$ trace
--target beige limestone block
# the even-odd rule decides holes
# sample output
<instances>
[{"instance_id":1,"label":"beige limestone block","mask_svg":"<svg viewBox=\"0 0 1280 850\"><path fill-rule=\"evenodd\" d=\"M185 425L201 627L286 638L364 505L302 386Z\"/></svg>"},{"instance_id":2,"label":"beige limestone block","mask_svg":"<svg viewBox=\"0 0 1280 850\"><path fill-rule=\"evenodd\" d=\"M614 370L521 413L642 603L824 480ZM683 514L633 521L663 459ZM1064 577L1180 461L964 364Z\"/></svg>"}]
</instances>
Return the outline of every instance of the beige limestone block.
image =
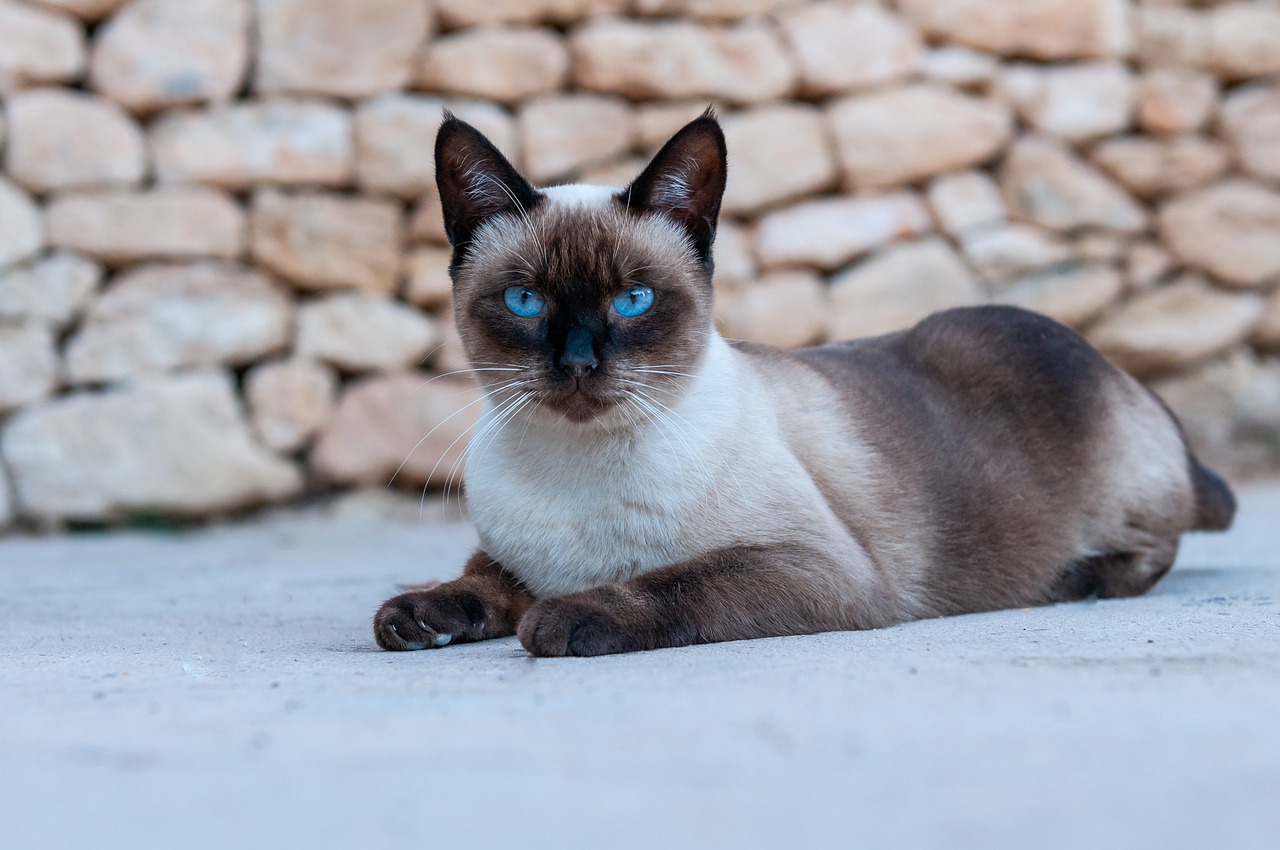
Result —
<instances>
[{"instance_id":1,"label":"beige limestone block","mask_svg":"<svg viewBox=\"0 0 1280 850\"><path fill-rule=\"evenodd\" d=\"M628 0L435 0L436 10L442 26L451 30L471 27L504 24L518 24L525 25L541 23L560 24L572 24L588 18L623 14L628 8Z\"/></svg>"},{"instance_id":2,"label":"beige limestone block","mask_svg":"<svg viewBox=\"0 0 1280 850\"><path fill-rule=\"evenodd\" d=\"M1057 234L1032 225L1016 223L969 232L962 240L962 252L969 263L989 284L997 284L1066 262L1073 255L1069 244Z\"/></svg>"},{"instance_id":3,"label":"beige limestone block","mask_svg":"<svg viewBox=\"0 0 1280 850\"><path fill-rule=\"evenodd\" d=\"M634 108L636 140L636 152L648 155L656 153L677 131L703 114L710 104L708 99L688 99L669 102L660 101L636 104ZM717 107L717 111L721 116L725 111Z\"/></svg>"},{"instance_id":4,"label":"beige limestone block","mask_svg":"<svg viewBox=\"0 0 1280 850\"><path fill-rule=\"evenodd\" d=\"M83 321L66 345L66 376L71 383L103 383L190 367L219 365L242 366L284 348L289 342L293 321L293 303L286 293L258 272L235 264L200 263L149 265L123 272L91 303Z\"/></svg>"},{"instance_id":5,"label":"beige limestone block","mask_svg":"<svg viewBox=\"0 0 1280 850\"><path fill-rule=\"evenodd\" d=\"M1280 349L1280 289L1277 289L1267 301L1264 313L1255 331L1253 341L1260 347L1270 350Z\"/></svg>"},{"instance_id":6,"label":"beige limestone block","mask_svg":"<svg viewBox=\"0 0 1280 850\"><path fill-rule=\"evenodd\" d=\"M253 430L259 441L268 448L278 452L293 452L303 447L329 419L335 407L338 388L338 377L332 369L322 364L302 359L289 359L258 364L245 375L244 390Z\"/></svg>"},{"instance_id":7,"label":"beige limestone block","mask_svg":"<svg viewBox=\"0 0 1280 850\"><path fill-rule=\"evenodd\" d=\"M828 338L836 340L878 335L908 328L935 311L978 303L983 298L971 272L943 239L931 238L922 241L888 248L833 279L830 290L831 314Z\"/></svg>"},{"instance_id":8,"label":"beige limestone block","mask_svg":"<svg viewBox=\"0 0 1280 850\"><path fill-rule=\"evenodd\" d=\"M1130 24L1130 5L1128 0L898 0L898 8L933 38L1008 56L1024 56L1041 60L1123 57L1131 50L1133 36Z\"/></svg>"},{"instance_id":9,"label":"beige limestone block","mask_svg":"<svg viewBox=\"0 0 1280 850\"><path fill-rule=\"evenodd\" d=\"M1124 280L1119 271L1107 265L1093 264L1047 272L1017 281L1000 292L993 300L998 303L1007 304L1035 311L1076 329L1084 327L1102 315L1107 308L1119 298L1124 288Z\"/></svg>"},{"instance_id":10,"label":"beige limestone block","mask_svg":"<svg viewBox=\"0 0 1280 850\"><path fill-rule=\"evenodd\" d=\"M1125 258L1130 241L1128 236L1107 231L1098 231L1088 230L1075 235L1072 239L1071 246L1074 259L1084 262L1096 262L1117 265Z\"/></svg>"},{"instance_id":11,"label":"beige limestone block","mask_svg":"<svg viewBox=\"0 0 1280 850\"><path fill-rule=\"evenodd\" d=\"M531 99L520 108L517 119L524 165L523 173L536 184L549 184L571 177L582 169L621 155L631 149L634 136L632 113L626 102L618 98L587 94L567 94Z\"/></svg>"},{"instance_id":12,"label":"beige limestone block","mask_svg":"<svg viewBox=\"0 0 1280 850\"><path fill-rule=\"evenodd\" d=\"M101 284L103 273L101 266L76 254L59 252L40 259L26 266L20 266L0 273L0 319L41 321L58 328L65 327L75 320Z\"/></svg>"},{"instance_id":13,"label":"beige limestone block","mask_svg":"<svg viewBox=\"0 0 1280 850\"><path fill-rule=\"evenodd\" d=\"M434 247L416 248L408 254L406 261L407 280L404 297L407 301L428 309L434 309L447 306L452 300L452 283L449 272L452 255L451 249Z\"/></svg>"},{"instance_id":14,"label":"beige limestone block","mask_svg":"<svg viewBox=\"0 0 1280 850\"><path fill-rule=\"evenodd\" d=\"M1218 84L1211 75L1186 67L1153 68L1142 75L1137 85L1137 118L1140 128L1151 133L1169 135L1200 131L1208 122L1218 104Z\"/></svg>"},{"instance_id":15,"label":"beige limestone block","mask_svg":"<svg viewBox=\"0 0 1280 850\"><path fill-rule=\"evenodd\" d=\"M1207 188L1180 195L1163 206L1159 213L1159 228L1163 242L1182 263L1209 273L1222 283L1236 287L1255 287L1262 286L1280 277L1280 192L1243 180L1231 179Z\"/></svg>"},{"instance_id":16,"label":"beige limestone block","mask_svg":"<svg viewBox=\"0 0 1280 850\"><path fill-rule=\"evenodd\" d=\"M1177 270L1177 264L1173 257L1165 247L1155 242L1139 242L1129 247L1125 260L1126 283L1129 289L1137 291L1151 288Z\"/></svg>"},{"instance_id":17,"label":"beige limestone block","mask_svg":"<svg viewBox=\"0 0 1280 850\"><path fill-rule=\"evenodd\" d=\"M1135 84L1131 73L1123 63L1112 61L1045 67L1023 64L1006 68L1000 79L1001 94L1012 104L1024 121L1039 131L1075 142L1092 139L1124 131L1131 126L1135 102Z\"/></svg>"},{"instance_id":18,"label":"beige limestone block","mask_svg":"<svg viewBox=\"0 0 1280 850\"><path fill-rule=\"evenodd\" d=\"M364 293L340 293L303 304L299 309L295 352L299 357L327 362L346 372L356 372L372 370L388 371L405 367L421 366L430 353L441 341L435 322L415 307L384 296Z\"/></svg>"},{"instance_id":19,"label":"beige limestone block","mask_svg":"<svg viewBox=\"0 0 1280 850\"><path fill-rule=\"evenodd\" d=\"M714 22L730 22L746 18L760 17L788 9L801 4L805 0L633 0L632 10L638 15L690 17L696 20Z\"/></svg>"},{"instance_id":20,"label":"beige limestone block","mask_svg":"<svg viewBox=\"0 0 1280 850\"><path fill-rule=\"evenodd\" d=\"M69 13L89 22L96 22L126 3L129 0L27 0L34 4Z\"/></svg>"},{"instance_id":21,"label":"beige limestone block","mask_svg":"<svg viewBox=\"0 0 1280 850\"><path fill-rule=\"evenodd\" d=\"M1224 174L1230 166L1230 157L1225 146L1200 136L1188 135L1174 137L1154 138L1137 136L1116 138L1102 142L1091 152L1092 159L1128 189L1141 198L1150 199L1171 192L1195 188L1209 184Z\"/></svg>"},{"instance_id":22,"label":"beige limestone block","mask_svg":"<svg viewBox=\"0 0 1280 850\"><path fill-rule=\"evenodd\" d=\"M1188 440L1201 460L1220 472L1245 478L1257 476L1260 470L1273 469L1280 463L1280 357L1257 357L1247 349L1238 349L1190 371L1152 382L1151 386L1178 416Z\"/></svg>"},{"instance_id":23,"label":"beige limestone block","mask_svg":"<svg viewBox=\"0 0 1280 850\"><path fill-rule=\"evenodd\" d=\"M443 222L443 211L437 187L433 181L418 199L409 220L409 239L412 244L423 244L441 246L449 245Z\"/></svg>"},{"instance_id":24,"label":"beige limestone block","mask_svg":"<svg viewBox=\"0 0 1280 850\"><path fill-rule=\"evenodd\" d=\"M256 65L254 87L258 92L315 94L346 98L366 97L402 88L410 81L414 58L430 34L432 21L429 5L421 0L256 0Z\"/></svg>"},{"instance_id":25,"label":"beige limestone block","mask_svg":"<svg viewBox=\"0 0 1280 850\"><path fill-rule=\"evenodd\" d=\"M717 288L724 286L730 287L748 284L756 279L759 271L750 232L741 225L723 218L717 228L713 251L715 267L714 280Z\"/></svg>"},{"instance_id":26,"label":"beige limestone block","mask_svg":"<svg viewBox=\"0 0 1280 850\"><path fill-rule=\"evenodd\" d=\"M145 144L140 127L115 103L91 94L61 89L36 89L13 94L6 105L9 139L5 152L5 168L12 177L31 191L39 193L71 189L132 187L140 183L147 169Z\"/></svg>"},{"instance_id":27,"label":"beige limestone block","mask_svg":"<svg viewBox=\"0 0 1280 850\"><path fill-rule=\"evenodd\" d=\"M1262 316L1264 300L1254 293L1237 294L1220 291L1196 275L1187 275L1174 282L1140 294L1106 317L1088 333L1088 339L1113 361L1138 376L1146 376L1183 368L1213 356L1248 338Z\"/></svg>"},{"instance_id":28,"label":"beige limestone block","mask_svg":"<svg viewBox=\"0 0 1280 850\"><path fill-rule=\"evenodd\" d=\"M1139 64L1149 67L1199 67L1207 64L1210 47L1209 29L1205 17L1197 11L1185 8L1144 5L1134 10L1135 52Z\"/></svg>"},{"instance_id":29,"label":"beige limestone block","mask_svg":"<svg viewBox=\"0 0 1280 850\"><path fill-rule=\"evenodd\" d=\"M1280 85L1245 87L1235 91L1223 102L1220 117L1220 127L1223 135L1232 148L1236 159L1245 173L1264 180L1280 181Z\"/></svg>"},{"instance_id":30,"label":"beige limestone block","mask_svg":"<svg viewBox=\"0 0 1280 850\"><path fill-rule=\"evenodd\" d=\"M1280 8L1273 3L1235 2L1215 8L1208 13L1208 67L1225 80L1232 82L1246 80L1267 75L1280 74Z\"/></svg>"},{"instance_id":31,"label":"beige limestone block","mask_svg":"<svg viewBox=\"0 0 1280 850\"><path fill-rule=\"evenodd\" d=\"M760 220L756 233L755 245L760 264L766 268L810 266L825 270L836 270L861 255L881 246L928 231L931 225L928 213L918 196L908 191L888 195L826 198L803 203L769 213Z\"/></svg>"},{"instance_id":32,"label":"beige limestone block","mask_svg":"<svg viewBox=\"0 0 1280 850\"><path fill-rule=\"evenodd\" d=\"M84 30L76 19L64 13L11 0L0 0L0 94L35 85L70 83L83 75L86 61Z\"/></svg>"},{"instance_id":33,"label":"beige limestone block","mask_svg":"<svg viewBox=\"0 0 1280 850\"><path fill-rule=\"evenodd\" d=\"M839 174L827 125L820 110L813 106L792 103L768 105L726 116L722 122L731 163L722 208L728 215L749 215L772 206L832 188L837 184Z\"/></svg>"},{"instance_id":34,"label":"beige limestone block","mask_svg":"<svg viewBox=\"0 0 1280 850\"><path fill-rule=\"evenodd\" d=\"M808 95L820 96L888 85L906 78L918 70L921 64L924 46L919 32L898 15L873 2L804 4L781 15L778 21L797 61L802 91Z\"/></svg>"},{"instance_id":35,"label":"beige limestone block","mask_svg":"<svg viewBox=\"0 0 1280 850\"><path fill-rule=\"evenodd\" d=\"M36 256L45 244L44 227L40 210L28 195L0 174L0 271Z\"/></svg>"},{"instance_id":36,"label":"beige limestone block","mask_svg":"<svg viewBox=\"0 0 1280 850\"><path fill-rule=\"evenodd\" d=\"M1014 143L1003 165L1001 177L1002 188L1012 216L1053 229L1067 231L1085 227L1095 227L1123 232L1140 232L1148 226L1148 215L1125 190L1085 162L1062 143L1044 137L1026 136Z\"/></svg>"},{"instance_id":37,"label":"beige limestone block","mask_svg":"<svg viewBox=\"0 0 1280 850\"><path fill-rule=\"evenodd\" d=\"M632 99L720 98L732 103L743 104L777 99L790 93L796 85L796 70L777 33L763 22L751 21L725 28L710 28L683 21L649 23L621 20L592 21L574 32L570 39L575 86L586 90L620 95Z\"/></svg>"},{"instance_id":38,"label":"beige limestone block","mask_svg":"<svg viewBox=\"0 0 1280 850\"><path fill-rule=\"evenodd\" d=\"M444 103L436 98L408 94L392 93L362 102L355 112L354 127L356 178L361 188L367 191L386 192L402 197L416 197L434 185L434 140L443 118Z\"/></svg>"},{"instance_id":39,"label":"beige limestone block","mask_svg":"<svg viewBox=\"0 0 1280 850\"><path fill-rule=\"evenodd\" d=\"M449 34L430 43L420 55L414 77L414 87L433 93L490 99L505 104L515 104L530 97L552 93L562 88L569 74L570 58L562 39L552 29L518 29L499 27L481 27Z\"/></svg>"},{"instance_id":40,"label":"beige limestone block","mask_svg":"<svg viewBox=\"0 0 1280 850\"><path fill-rule=\"evenodd\" d=\"M27 322L14 325L0 322L0 414L34 403L50 395L56 387L58 364L55 339L51 328L40 322Z\"/></svg>"},{"instance_id":41,"label":"beige limestone block","mask_svg":"<svg viewBox=\"0 0 1280 850\"><path fill-rule=\"evenodd\" d=\"M928 186L927 198L935 219L942 231L953 238L959 238L971 231L1005 223L1007 212L997 184L989 174L983 171L969 171L935 178Z\"/></svg>"},{"instance_id":42,"label":"beige limestone block","mask_svg":"<svg viewBox=\"0 0 1280 850\"><path fill-rule=\"evenodd\" d=\"M437 372L445 374L460 374L470 371L471 365L451 313L447 316L443 317L439 324L442 336L442 342L432 357L432 366Z\"/></svg>"},{"instance_id":43,"label":"beige limestone block","mask_svg":"<svg viewBox=\"0 0 1280 850\"><path fill-rule=\"evenodd\" d=\"M250 215L251 249L254 260L304 290L346 288L389 294L396 289L401 269L401 211L398 203L366 198L350 198L311 192L288 194L268 189L254 196Z\"/></svg>"},{"instance_id":44,"label":"beige limestone block","mask_svg":"<svg viewBox=\"0 0 1280 850\"><path fill-rule=\"evenodd\" d=\"M426 484L443 486L452 474L455 487L461 472L469 432L479 416L481 393L469 376L441 377L419 372L404 372L357 381L345 389L336 411L318 437L308 462L319 478L336 484L420 487Z\"/></svg>"},{"instance_id":45,"label":"beige limestone block","mask_svg":"<svg viewBox=\"0 0 1280 850\"><path fill-rule=\"evenodd\" d=\"M806 270L791 270L768 273L751 285L717 293L716 308L717 323L722 334L729 339L750 341L787 349L813 344L823 340L829 316L827 289L818 273Z\"/></svg>"},{"instance_id":46,"label":"beige limestone block","mask_svg":"<svg viewBox=\"0 0 1280 850\"><path fill-rule=\"evenodd\" d=\"M519 162L519 146L515 121L507 110L497 105L478 101L451 101L447 103L437 98L413 94L394 93L363 101L355 112L356 179L361 188L368 191L389 193L407 199L435 191L434 164L434 141L447 107L460 119L474 126L514 162Z\"/></svg>"},{"instance_id":47,"label":"beige limestone block","mask_svg":"<svg viewBox=\"0 0 1280 850\"><path fill-rule=\"evenodd\" d=\"M199 182L240 191L257 185L343 185L351 179L354 165L354 147L351 115L344 109L319 101L271 100L245 103L199 112L172 112L160 118L151 128L150 143L158 178L163 182Z\"/></svg>"},{"instance_id":48,"label":"beige limestone block","mask_svg":"<svg viewBox=\"0 0 1280 850\"><path fill-rule=\"evenodd\" d=\"M855 188L895 187L985 162L1003 150L1012 135L1013 121L1009 110L1001 104L950 91L942 87L925 84L845 99L830 106L829 115L835 136L837 151L848 185Z\"/></svg>"},{"instance_id":49,"label":"beige limestone block","mask_svg":"<svg viewBox=\"0 0 1280 850\"><path fill-rule=\"evenodd\" d=\"M84 254L109 266L119 266L147 259L238 258L243 254L245 245L245 216L233 199L219 192L201 187L170 187L137 192L108 192L61 195L51 202L46 213L49 243L55 247Z\"/></svg>"},{"instance_id":50,"label":"beige limestone block","mask_svg":"<svg viewBox=\"0 0 1280 850\"><path fill-rule=\"evenodd\" d=\"M171 377L141 381L104 393L77 393L26 408L11 419L0 440L0 452L11 474L22 515L43 521L111 519L132 512L156 512L175 515L200 515L243 508L296 496L304 484L297 468L256 443L236 398L231 375L215 371L200 371Z\"/></svg>"},{"instance_id":51,"label":"beige limestone block","mask_svg":"<svg viewBox=\"0 0 1280 850\"><path fill-rule=\"evenodd\" d=\"M224 102L232 98L244 83L249 57L250 0L133 0L101 27L95 38L89 68L90 86L135 113L145 114L178 105L206 102Z\"/></svg>"},{"instance_id":52,"label":"beige limestone block","mask_svg":"<svg viewBox=\"0 0 1280 850\"><path fill-rule=\"evenodd\" d=\"M622 156L582 169L576 176L576 181L586 184L623 188L629 185L642 171L649 161L635 156Z\"/></svg>"},{"instance_id":53,"label":"beige limestone block","mask_svg":"<svg viewBox=\"0 0 1280 850\"><path fill-rule=\"evenodd\" d=\"M996 79L1000 66L999 59L990 54L955 45L944 45L926 51L921 60L921 73L930 80L959 88L984 88Z\"/></svg>"}]
</instances>

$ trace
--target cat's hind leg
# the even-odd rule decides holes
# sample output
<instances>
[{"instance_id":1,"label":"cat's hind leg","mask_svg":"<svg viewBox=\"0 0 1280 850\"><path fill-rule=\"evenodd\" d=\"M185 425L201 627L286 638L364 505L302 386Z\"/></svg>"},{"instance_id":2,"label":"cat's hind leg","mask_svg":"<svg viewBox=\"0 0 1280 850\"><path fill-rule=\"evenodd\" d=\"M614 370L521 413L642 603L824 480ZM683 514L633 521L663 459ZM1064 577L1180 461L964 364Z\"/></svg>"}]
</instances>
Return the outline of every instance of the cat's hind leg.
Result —
<instances>
[{"instance_id":1,"label":"cat's hind leg","mask_svg":"<svg viewBox=\"0 0 1280 850\"><path fill-rule=\"evenodd\" d=\"M1098 583L1097 593L1100 598L1118 598L1139 596L1150 590L1172 568L1178 549L1178 540L1175 536L1172 540L1135 550L1106 556L1095 559Z\"/></svg>"},{"instance_id":2,"label":"cat's hind leg","mask_svg":"<svg viewBox=\"0 0 1280 850\"><path fill-rule=\"evenodd\" d=\"M1123 552L1109 553L1084 559L1069 566L1059 577L1049 592L1049 603L1081 600L1095 595L1099 598L1121 598L1138 596L1147 592L1172 568L1178 548L1178 538L1168 541L1154 542L1150 545Z\"/></svg>"},{"instance_id":3,"label":"cat's hind leg","mask_svg":"<svg viewBox=\"0 0 1280 850\"><path fill-rule=\"evenodd\" d=\"M511 636L533 599L495 560L478 551L468 562L461 578L437 586L415 589L387 600L374 616L373 627L376 642L381 648L389 650L412 650L437 648L456 643Z\"/></svg>"}]
</instances>

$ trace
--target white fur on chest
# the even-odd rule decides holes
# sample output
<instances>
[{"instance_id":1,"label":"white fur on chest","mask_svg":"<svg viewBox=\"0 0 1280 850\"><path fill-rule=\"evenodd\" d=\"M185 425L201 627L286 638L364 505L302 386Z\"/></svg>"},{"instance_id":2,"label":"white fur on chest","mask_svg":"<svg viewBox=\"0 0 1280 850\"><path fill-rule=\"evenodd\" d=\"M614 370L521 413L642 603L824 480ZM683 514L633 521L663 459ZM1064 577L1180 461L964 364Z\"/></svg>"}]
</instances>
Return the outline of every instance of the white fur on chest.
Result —
<instances>
[{"instance_id":1,"label":"white fur on chest","mask_svg":"<svg viewBox=\"0 0 1280 850\"><path fill-rule=\"evenodd\" d=\"M696 380L664 423L651 422L624 434L595 432L565 423L529 427L514 422L490 442L481 440L467 461L468 505L486 551L538 596L572 592L626 578L721 548L769 539L780 480L795 480L792 457L779 433L767 401L752 393L750 377L724 342L715 336ZM484 413L477 434L495 413Z\"/></svg>"}]
</instances>

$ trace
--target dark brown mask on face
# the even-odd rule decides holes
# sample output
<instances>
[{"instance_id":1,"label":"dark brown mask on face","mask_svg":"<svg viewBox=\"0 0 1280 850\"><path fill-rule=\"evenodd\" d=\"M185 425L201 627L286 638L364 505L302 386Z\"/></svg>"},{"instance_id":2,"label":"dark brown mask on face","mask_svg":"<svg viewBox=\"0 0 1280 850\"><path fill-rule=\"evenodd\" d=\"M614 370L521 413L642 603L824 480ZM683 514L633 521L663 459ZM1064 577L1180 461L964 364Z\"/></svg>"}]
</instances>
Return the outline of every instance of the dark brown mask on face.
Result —
<instances>
[{"instance_id":1,"label":"dark brown mask on face","mask_svg":"<svg viewBox=\"0 0 1280 850\"><path fill-rule=\"evenodd\" d=\"M470 361L495 404L545 409L572 422L620 424L649 417L682 391L695 370L712 328L712 246L726 175L725 142L715 117L709 112L679 131L625 191L576 185L535 190L479 131L448 115L436 141L436 170L447 234L454 249L452 267L455 319Z\"/></svg>"}]
</instances>

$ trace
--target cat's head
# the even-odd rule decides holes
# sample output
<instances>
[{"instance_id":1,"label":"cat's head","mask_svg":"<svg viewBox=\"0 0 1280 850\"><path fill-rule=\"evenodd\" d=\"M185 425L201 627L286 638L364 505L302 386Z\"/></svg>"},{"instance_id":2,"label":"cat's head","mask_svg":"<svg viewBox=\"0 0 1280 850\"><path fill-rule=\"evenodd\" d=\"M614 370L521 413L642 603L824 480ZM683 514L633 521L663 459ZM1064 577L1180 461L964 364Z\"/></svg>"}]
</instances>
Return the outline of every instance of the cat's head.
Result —
<instances>
[{"instance_id":1,"label":"cat's head","mask_svg":"<svg viewBox=\"0 0 1280 850\"><path fill-rule=\"evenodd\" d=\"M453 247L453 298L458 331L479 380L495 401L546 411L572 423L623 423L644 418L678 394L696 368L712 331L712 247L726 176L726 142L711 111L679 130L627 189L577 185L535 190L480 131L449 115L436 140L436 172L447 234Z\"/></svg>"}]
</instances>

